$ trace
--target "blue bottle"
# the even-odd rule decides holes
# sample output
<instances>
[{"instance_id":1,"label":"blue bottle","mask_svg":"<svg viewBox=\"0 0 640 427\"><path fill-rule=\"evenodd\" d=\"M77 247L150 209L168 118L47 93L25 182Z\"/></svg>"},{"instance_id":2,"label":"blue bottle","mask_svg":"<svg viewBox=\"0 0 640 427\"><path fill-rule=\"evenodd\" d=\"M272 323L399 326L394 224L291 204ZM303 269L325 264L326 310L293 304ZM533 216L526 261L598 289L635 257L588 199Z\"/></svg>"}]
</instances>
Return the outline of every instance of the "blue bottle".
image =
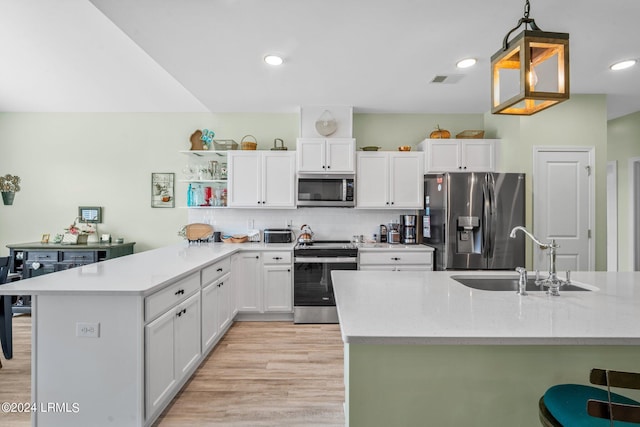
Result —
<instances>
[{"instance_id":1,"label":"blue bottle","mask_svg":"<svg viewBox=\"0 0 640 427\"><path fill-rule=\"evenodd\" d=\"M187 206L192 206L192 187L191 182L188 187L187 196Z\"/></svg>"}]
</instances>

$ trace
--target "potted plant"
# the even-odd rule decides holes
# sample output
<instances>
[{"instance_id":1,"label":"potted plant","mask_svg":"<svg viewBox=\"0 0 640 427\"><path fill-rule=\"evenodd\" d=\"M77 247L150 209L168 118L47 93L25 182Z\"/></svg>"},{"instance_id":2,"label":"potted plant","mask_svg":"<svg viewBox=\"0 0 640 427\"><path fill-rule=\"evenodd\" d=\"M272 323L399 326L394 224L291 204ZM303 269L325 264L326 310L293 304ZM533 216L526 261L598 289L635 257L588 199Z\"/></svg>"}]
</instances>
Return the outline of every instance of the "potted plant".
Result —
<instances>
[{"instance_id":1,"label":"potted plant","mask_svg":"<svg viewBox=\"0 0 640 427\"><path fill-rule=\"evenodd\" d=\"M15 192L20 191L20 177L8 174L4 176L0 176L0 193L1 191L3 201L5 205L12 205L14 200Z\"/></svg>"}]
</instances>

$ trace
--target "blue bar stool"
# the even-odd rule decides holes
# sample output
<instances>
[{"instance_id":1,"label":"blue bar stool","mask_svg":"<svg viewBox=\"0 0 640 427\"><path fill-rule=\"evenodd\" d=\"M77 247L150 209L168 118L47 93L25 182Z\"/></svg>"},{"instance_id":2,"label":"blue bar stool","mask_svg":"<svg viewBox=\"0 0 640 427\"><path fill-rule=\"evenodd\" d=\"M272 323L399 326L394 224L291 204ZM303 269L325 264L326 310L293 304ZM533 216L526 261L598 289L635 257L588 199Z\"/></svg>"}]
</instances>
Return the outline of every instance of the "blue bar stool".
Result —
<instances>
[{"instance_id":1,"label":"blue bar stool","mask_svg":"<svg viewBox=\"0 0 640 427\"><path fill-rule=\"evenodd\" d=\"M562 384L553 386L548 389L539 401L539 415L542 425L546 427L599 427L614 426L618 427L637 426L640 422L640 403L624 396L611 392L611 387L631 389L640 389L640 374L636 373L594 369L590 373L590 384L605 386L605 388L574 384Z\"/></svg>"}]
</instances>

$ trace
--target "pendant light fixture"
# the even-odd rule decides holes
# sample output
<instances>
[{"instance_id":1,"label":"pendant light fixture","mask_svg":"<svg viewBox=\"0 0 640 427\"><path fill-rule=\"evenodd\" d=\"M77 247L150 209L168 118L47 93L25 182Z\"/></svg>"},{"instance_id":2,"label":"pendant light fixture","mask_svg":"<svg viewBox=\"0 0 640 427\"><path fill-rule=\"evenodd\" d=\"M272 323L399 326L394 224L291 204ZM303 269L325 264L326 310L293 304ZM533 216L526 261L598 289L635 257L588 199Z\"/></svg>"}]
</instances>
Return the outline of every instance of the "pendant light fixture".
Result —
<instances>
[{"instance_id":1,"label":"pendant light fixture","mask_svg":"<svg viewBox=\"0 0 640 427\"><path fill-rule=\"evenodd\" d=\"M503 46L491 57L492 77L491 98L492 114L531 115L569 99L569 33L542 32L533 19L529 18L530 2L526 0L523 17L518 22L517 26L508 32L503 41ZM524 24L524 30L509 42L510 35Z\"/></svg>"}]
</instances>

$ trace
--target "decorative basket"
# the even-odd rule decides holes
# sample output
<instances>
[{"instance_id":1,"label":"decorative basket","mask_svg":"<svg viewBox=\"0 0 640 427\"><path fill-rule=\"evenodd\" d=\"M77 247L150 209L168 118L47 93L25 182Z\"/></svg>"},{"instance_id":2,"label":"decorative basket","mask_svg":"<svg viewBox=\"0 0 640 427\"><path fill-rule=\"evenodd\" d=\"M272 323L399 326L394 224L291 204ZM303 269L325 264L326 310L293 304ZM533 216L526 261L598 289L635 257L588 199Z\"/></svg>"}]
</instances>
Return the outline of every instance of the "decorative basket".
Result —
<instances>
[{"instance_id":1,"label":"decorative basket","mask_svg":"<svg viewBox=\"0 0 640 427\"><path fill-rule=\"evenodd\" d=\"M242 138L241 143L241 149L244 150L256 150L257 146L257 140L254 136L250 135L246 135ZM246 138L251 138L255 141L245 141Z\"/></svg>"},{"instance_id":2,"label":"decorative basket","mask_svg":"<svg viewBox=\"0 0 640 427\"><path fill-rule=\"evenodd\" d=\"M484 131L482 130L464 130L463 132L459 133L456 135L456 139L482 139L484 136Z\"/></svg>"},{"instance_id":3,"label":"decorative basket","mask_svg":"<svg viewBox=\"0 0 640 427\"><path fill-rule=\"evenodd\" d=\"M220 139L218 140L212 140L213 146L215 151L237 150L238 148L238 143L233 140L225 140Z\"/></svg>"},{"instance_id":4,"label":"decorative basket","mask_svg":"<svg viewBox=\"0 0 640 427\"><path fill-rule=\"evenodd\" d=\"M224 236L220 239L225 243L243 243L248 241L248 236L244 235L246 236Z\"/></svg>"}]
</instances>

